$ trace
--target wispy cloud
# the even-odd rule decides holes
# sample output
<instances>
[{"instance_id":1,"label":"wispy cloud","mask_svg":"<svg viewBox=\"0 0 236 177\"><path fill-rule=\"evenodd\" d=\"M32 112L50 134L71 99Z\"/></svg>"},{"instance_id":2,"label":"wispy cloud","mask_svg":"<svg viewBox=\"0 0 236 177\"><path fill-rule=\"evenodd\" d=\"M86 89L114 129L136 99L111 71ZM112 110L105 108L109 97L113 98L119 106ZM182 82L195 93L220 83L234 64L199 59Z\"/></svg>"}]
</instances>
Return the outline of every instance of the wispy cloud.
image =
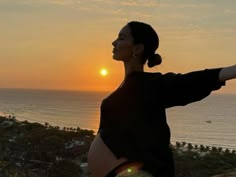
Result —
<instances>
[{"instance_id":1,"label":"wispy cloud","mask_svg":"<svg viewBox=\"0 0 236 177\"><path fill-rule=\"evenodd\" d=\"M225 14L230 15L235 15L236 13L236 8L232 8L234 9L225 9L224 12Z\"/></svg>"},{"instance_id":2,"label":"wispy cloud","mask_svg":"<svg viewBox=\"0 0 236 177\"><path fill-rule=\"evenodd\" d=\"M220 1L200 0L198 1L194 0L178 1L168 0L164 1L158 0L88 0L39 0L23 0L19 1L15 0L4 0L0 2L0 8L4 11L10 10L21 11L27 10L33 13L33 14L45 12L47 14L60 14L64 19L69 18L78 18L82 16L87 20L91 20L96 19L96 21L110 22L119 21L127 21L131 19L154 21L154 22L164 26L171 26L177 29L180 24L184 24L186 28L190 28L196 30L201 26L206 26L216 20L216 18L223 18L225 17L216 16L217 12L222 11L222 14L229 16L235 16L236 12L235 6L234 5L236 1L230 0L222 6Z\"/></svg>"},{"instance_id":3,"label":"wispy cloud","mask_svg":"<svg viewBox=\"0 0 236 177\"><path fill-rule=\"evenodd\" d=\"M160 0L122 0L118 1L114 0L89 0L85 1L73 0L37 0L39 1L31 0L25 0L20 2L21 4L34 5L46 5L65 6L69 7L68 6L79 9L88 11L89 10L93 11L101 9L105 14L104 10L107 11L115 10L117 9L124 8L128 10L127 8L145 8L150 7L154 8L155 6L157 7L159 6L159 2Z\"/></svg>"},{"instance_id":4,"label":"wispy cloud","mask_svg":"<svg viewBox=\"0 0 236 177\"><path fill-rule=\"evenodd\" d=\"M159 4L161 3L157 0L145 0L147 1L143 0L135 0L137 1L133 0L130 0L126 1L119 1L119 4L123 6L132 7L153 7L161 5Z\"/></svg>"}]
</instances>

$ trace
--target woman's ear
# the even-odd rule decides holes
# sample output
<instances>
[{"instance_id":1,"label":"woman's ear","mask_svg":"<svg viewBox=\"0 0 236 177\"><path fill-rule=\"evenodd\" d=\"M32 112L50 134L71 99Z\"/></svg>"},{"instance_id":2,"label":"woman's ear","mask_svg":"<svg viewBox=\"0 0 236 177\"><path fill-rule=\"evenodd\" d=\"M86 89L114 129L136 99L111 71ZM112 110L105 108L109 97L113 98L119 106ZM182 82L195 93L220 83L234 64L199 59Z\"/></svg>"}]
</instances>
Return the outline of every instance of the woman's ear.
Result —
<instances>
[{"instance_id":1,"label":"woman's ear","mask_svg":"<svg viewBox=\"0 0 236 177\"><path fill-rule=\"evenodd\" d=\"M137 44L134 46L133 53L135 56L141 56L144 52L144 45L142 44Z\"/></svg>"}]
</instances>

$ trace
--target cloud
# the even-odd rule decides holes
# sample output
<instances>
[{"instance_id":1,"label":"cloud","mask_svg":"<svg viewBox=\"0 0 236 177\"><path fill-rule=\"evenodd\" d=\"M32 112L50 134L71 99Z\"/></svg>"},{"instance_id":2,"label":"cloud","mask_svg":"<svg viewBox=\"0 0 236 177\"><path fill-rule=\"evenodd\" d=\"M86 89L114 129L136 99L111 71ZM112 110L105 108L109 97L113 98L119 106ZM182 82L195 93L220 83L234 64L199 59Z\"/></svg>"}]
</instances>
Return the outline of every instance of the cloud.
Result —
<instances>
[{"instance_id":1,"label":"cloud","mask_svg":"<svg viewBox=\"0 0 236 177\"><path fill-rule=\"evenodd\" d=\"M19 1L15 0L2 0L4 1L0 1L0 4L6 6L18 7L21 6L30 7L39 6L56 5L64 6L68 6L72 5L71 6L80 4L80 1L72 0L36 0L38 1L32 0L23 0Z\"/></svg>"},{"instance_id":2,"label":"cloud","mask_svg":"<svg viewBox=\"0 0 236 177\"><path fill-rule=\"evenodd\" d=\"M204 1L188 0L177 1L171 0L166 0L164 1L158 0L85 0L21 0L21 1L15 0L4 0L0 2L0 10L9 13L13 11L16 12L30 12L33 19L34 16L48 16L48 18L53 18L59 21L63 19L68 22L74 20L78 20L78 18L85 20L91 20L96 19L97 22L105 22L103 23L127 21L133 19L147 21L151 21L161 26L174 26L175 29L182 24L187 28L198 30L198 27L207 26L220 18L221 22L227 15L230 18L236 14L235 6L231 6L233 1L229 1L232 3L219 4L219 1L215 2L208 0ZM229 24L233 20L229 21L225 20ZM222 14L217 13L222 11ZM61 16L61 18L55 18ZM225 16L222 16L223 13Z\"/></svg>"},{"instance_id":3,"label":"cloud","mask_svg":"<svg viewBox=\"0 0 236 177\"><path fill-rule=\"evenodd\" d=\"M143 8L148 7L153 7L161 5L159 4L161 3L157 0L141 0L143 1L139 0L135 0L137 1L131 0L127 0L129 1L118 1L120 2L116 4L119 4L123 6L130 7L145 7Z\"/></svg>"},{"instance_id":4,"label":"cloud","mask_svg":"<svg viewBox=\"0 0 236 177\"><path fill-rule=\"evenodd\" d=\"M224 12L225 14L230 15L236 15L236 9L235 8L233 9L225 9Z\"/></svg>"}]
</instances>

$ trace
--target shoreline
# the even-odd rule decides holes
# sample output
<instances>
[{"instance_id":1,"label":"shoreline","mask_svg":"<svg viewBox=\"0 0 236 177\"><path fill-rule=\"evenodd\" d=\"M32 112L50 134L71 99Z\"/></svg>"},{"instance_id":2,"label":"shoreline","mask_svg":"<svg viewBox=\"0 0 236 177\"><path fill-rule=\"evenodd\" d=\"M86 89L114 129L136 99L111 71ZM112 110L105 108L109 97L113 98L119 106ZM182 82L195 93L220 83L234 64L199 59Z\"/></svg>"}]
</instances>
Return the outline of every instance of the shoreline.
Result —
<instances>
[{"instance_id":1,"label":"shoreline","mask_svg":"<svg viewBox=\"0 0 236 177\"><path fill-rule=\"evenodd\" d=\"M175 140L172 136L171 140L171 144L175 144L177 142L187 142L192 144L193 145L201 145L213 147L220 147L224 149L235 150L236 150L236 146L229 145L223 144L222 145L218 144L219 145L215 144L209 144L208 142L208 144L204 142L205 143L197 143L193 141L185 140L178 140L176 137ZM58 127L61 129L65 129L63 128L67 127L76 129L78 127L76 126L59 126L55 123L51 124L53 123L43 122L45 121L38 122L37 120L31 119L32 120L27 119L27 120L23 118L17 118L17 120L21 122L22 120L22 122L27 121L30 123L38 123L44 125L46 123L50 124L51 126ZM4 117L6 118L11 117L15 117L10 115L9 116L6 114L2 114L4 113L0 112L0 117ZM93 131L96 136L97 129L83 128L82 129L90 130Z\"/></svg>"},{"instance_id":2,"label":"shoreline","mask_svg":"<svg viewBox=\"0 0 236 177\"><path fill-rule=\"evenodd\" d=\"M27 120L23 118L16 118L16 117L11 115L7 115L1 112L0 113L0 119L1 117L8 118L15 117L16 120L20 122L22 122L26 121L30 123L38 123L44 125L45 125L45 123L53 127L57 127L61 130L65 129L63 128L68 128L72 129L71 128L75 129L79 126L59 126L55 123L53 123L53 126L51 123L45 122L44 121L38 122L38 121L33 119L29 120ZM229 147L226 145L207 144L205 143L196 143L192 141L181 140L175 139L177 140L171 140L171 144L175 144L180 142L181 143L189 143L193 145L193 146L197 145L198 146L202 145L208 147L216 147L221 148L225 150L226 149L232 150L236 150L236 146L235 148ZM94 132L94 135L96 135L96 130L88 128L80 128L82 129L92 131Z\"/></svg>"}]
</instances>

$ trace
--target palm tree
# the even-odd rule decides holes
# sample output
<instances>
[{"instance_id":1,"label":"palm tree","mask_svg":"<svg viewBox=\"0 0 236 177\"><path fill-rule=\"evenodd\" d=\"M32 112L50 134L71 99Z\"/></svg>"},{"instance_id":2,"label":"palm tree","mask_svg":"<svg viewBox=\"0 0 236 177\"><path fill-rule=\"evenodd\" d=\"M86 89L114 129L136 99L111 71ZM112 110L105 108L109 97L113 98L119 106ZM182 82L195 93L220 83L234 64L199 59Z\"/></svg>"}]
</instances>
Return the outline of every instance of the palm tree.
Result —
<instances>
[{"instance_id":1,"label":"palm tree","mask_svg":"<svg viewBox=\"0 0 236 177\"><path fill-rule=\"evenodd\" d=\"M181 147L181 143L180 142L176 142L176 148L180 148Z\"/></svg>"},{"instance_id":2,"label":"palm tree","mask_svg":"<svg viewBox=\"0 0 236 177\"><path fill-rule=\"evenodd\" d=\"M218 151L216 147L212 147L211 150L212 154L213 153L219 152Z\"/></svg>"},{"instance_id":3,"label":"palm tree","mask_svg":"<svg viewBox=\"0 0 236 177\"><path fill-rule=\"evenodd\" d=\"M206 150L205 147L206 146L200 145L200 151L203 152Z\"/></svg>"},{"instance_id":4,"label":"palm tree","mask_svg":"<svg viewBox=\"0 0 236 177\"><path fill-rule=\"evenodd\" d=\"M218 152L222 152L223 148L221 147L219 147L218 150Z\"/></svg>"},{"instance_id":5,"label":"palm tree","mask_svg":"<svg viewBox=\"0 0 236 177\"><path fill-rule=\"evenodd\" d=\"M225 154L229 154L230 152L230 151L227 147L224 152Z\"/></svg>"},{"instance_id":6,"label":"palm tree","mask_svg":"<svg viewBox=\"0 0 236 177\"><path fill-rule=\"evenodd\" d=\"M45 122L44 126L45 124L45 127L47 127L49 126L49 123Z\"/></svg>"},{"instance_id":7,"label":"palm tree","mask_svg":"<svg viewBox=\"0 0 236 177\"><path fill-rule=\"evenodd\" d=\"M188 143L188 150L194 149L193 148L193 147L191 143Z\"/></svg>"},{"instance_id":8,"label":"palm tree","mask_svg":"<svg viewBox=\"0 0 236 177\"><path fill-rule=\"evenodd\" d=\"M76 130L78 132L80 132L81 130L78 126Z\"/></svg>"},{"instance_id":9,"label":"palm tree","mask_svg":"<svg viewBox=\"0 0 236 177\"><path fill-rule=\"evenodd\" d=\"M206 146L206 151L209 152L210 148L209 146Z\"/></svg>"}]
</instances>

